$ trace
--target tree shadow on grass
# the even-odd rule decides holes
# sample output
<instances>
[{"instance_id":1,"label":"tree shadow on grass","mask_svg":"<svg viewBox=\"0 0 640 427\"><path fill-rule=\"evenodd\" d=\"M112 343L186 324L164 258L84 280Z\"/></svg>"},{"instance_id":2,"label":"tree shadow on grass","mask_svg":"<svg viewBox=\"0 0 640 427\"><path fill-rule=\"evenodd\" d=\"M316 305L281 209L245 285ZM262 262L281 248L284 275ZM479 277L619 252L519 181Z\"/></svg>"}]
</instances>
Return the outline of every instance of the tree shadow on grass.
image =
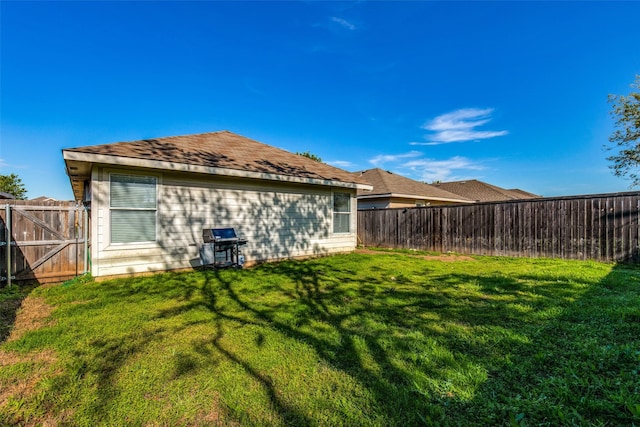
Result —
<instances>
[{"instance_id":1,"label":"tree shadow on grass","mask_svg":"<svg viewBox=\"0 0 640 427\"><path fill-rule=\"evenodd\" d=\"M21 297L10 298L0 301L0 344L8 338L10 334L16 318L16 314L21 305L22 302L26 296L19 296Z\"/></svg>"},{"instance_id":2,"label":"tree shadow on grass","mask_svg":"<svg viewBox=\"0 0 640 427\"><path fill-rule=\"evenodd\" d=\"M62 377L56 380L54 389L63 390L73 389L77 383L82 382L85 377L92 376L94 382L97 386L95 390L95 397L91 404L90 413L101 414L104 421L111 420L111 403L120 393L116 378L122 366L126 365L127 361L143 350L165 332L161 327L147 331L143 334L138 331L134 331L117 340L97 338L88 343L88 351L77 350L73 352L72 364L70 368L73 375Z\"/></svg>"},{"instance_id":3,"label":"tree shadow on grass","mask_svg":"<svg viewBox=\"0 0 640 427\"><path fill-rule=\"evenodd\" d=\"M188 341L193 353L175 357L174 379L211 368L222 360L239 368L265 396L278 423L293 425L321 425L296 397L284 392L281 384L247 350L257 352L277 335L312 348L319 363L353 380L367 392L367 411L358 420L370 425L457 425L473 423L502 425L516 422L563 424L562 416L575 423L580 419L570 411L571 404L578 405L569 395L589 391L589 383L572 382L572 375L584 376L594 364L611 379L618 363L630 367L638 350L638 314L627 304L621 313L626 321L591 335L587 333L611 322L615 313L599 317L592 314L613 309L599 293L618 292L617 281L631 277L621 273L618 266L603 282L573 281L571 277L530 273L484 276L457 271L439 273L417 260L372 272L362 266L371 256L352 256L347 263L318 261L269 263L252 270L215 270L132 279L119 286L105 282L97 291L114 302L122 299L134 304L145 304L148 297L172 303L151 310L148 334L131 331L124 336L92 340L90 352L76 354L73 375L96 375L99 379L93 411L108 420L111 402L118 397L115 374L130 360L158 340L179 335L190 327L203 327L203 334ZM624 406L634 403L629 394L622 396L617 418L595 401L578 409L586 421L611 418L630 425ZM266 424L249 404L242 402L225 412L232 423ZM345 426L354 421L329 395L327 402L336 414L333 420ZM240 347L230 339L244 327L251 328L253 341ZM72 374L66 383L58 383L60 392L68 391L74 387ZM603 347L609 342L622 350L613 352ZM201 355L204 363L191 357ZM589 357L589 350L599 357ZM194 316L203 312L209 316Z\"/></svg>"},{"instance_id":4,"label":"tree shadow on grass","mask_svg":"<svg viewBox=\"0 0 640 427\"><path fill-rule=\"evenodd\" d=\"M311 346L322 361L355 379L368 390L374 401L370 420L387 425L406 425L427 422L446 423L448 398L455 398L444 386L439 394L432 388L426 390L420 382L426 379L444 384L451 380L446 377L455 366L495 367L500 365L505 353L518 344L530 344L528 330L520 331L518 325L527 321L511 300L492 301L490 308L484 296L467 296L467 304L460 305L455 294L447 294L452 287L474 281L484 290L509 294L521 304L538 304L541 298L548 304L554 294L525 295L522 291L527 288L521 279L483 277L461 274L433 276L423 285L432 291L415 290L415 278L390 276L393 280L370 277L366 280L358 279L358 273L351 268L333 269L326 275L323 264L283 262L260 267L261 275L285 278L293 283L293 287L272 286L264 292L281 292L288 298L277 304L266 304L246 294L241 284L242 276L216 270L204 273L205 283L201 288L206 306L216 317L246 324L264 325L275 329L287 337ZM281 398L269 378L251 365L246 355L224 348L220 333L210 340L214 348L239 365L263 387L282 419L300 425L314 424L312 420ZM486 344L451 327L441 328L444 323L470 328L495 328L507 331L488 355ZM444 350L445 356L429 355L427 360L421 360L421 355L412 353L431 339ZM339 338L331 341L308 326L315 322L329 325ZM228 311L216 302L220 297L229 298L242 310ZM161 315L172 316L193 309L193 305L189 304ZM296 313L287 318L281 313L296 306ZM373 364L363 362L363 352L371 357ZM424 315L436 314L436 320L424 321ZM367 329L370 322L384 327Z\"/></svg>"},{"instance_id":5,"label":"tree shadow on grass","mask_svg":"<svg viewBox=\"0 0 640 427\"><path fill-rule=\"evenodd\" d=\"M37 285L27 285L19 286L15 285L10 288L0 288L0 344L1 344L8 339L15 323L17 313L20 308L23 301L36 286Z\"/></svg>"},{"instance_id":6,"label":"tree shadow on grass","mask_svg":"<svg viewBox=\"0 0 640 427\"><path fill-rule=\"evenodd\" d=\"M386 396L386 399L378 399L376 411L386 414L395 409L392 405L387 405L389 398L395 395L395 386L403 381L405 376L384 356L384 351L377 342L375 334L363 338L385 376L381 378L362 365L353 364L360 356L353 340L359 335L342 326L344 320L366 309L363 308L348 314L334 315L320 295L322 291L317 274L311 269L302 264L287 264L286 268L282 265L272 273L288 275L296 281L294 298L308 308L301 318L289 323L277 319L276 313L279 309L271 310L257 306L236 292L233 281L216 271L212 273L217 283L222 285L222 290L245 311L250 313L263 324L274 328L287 337L306 343L314 348L320 358L335 368L341 369L353 375L369 389L375 391L375 396ZM277 391L267 375L262 374L247 361L245 355L234 353L224 347L220 341L220 333L212 339L213 346L239 365L263 387L283 422L288 425L314 425L314 421L279 397ZM302 331L299 327L312 319L326 322L340 334L339 344L332 344L310 333ZM233 320L244 322L236 317L227 315L216 308L214 304L209 304L213 312L222 318L233 318ZM215 295L206 291L211 301L215 301ZM339 297L340 292L332 294L332 298ZM211 288L205 286L203 290Z\"/></svg>"},{"instance_id":7,"label":"tree shadow on grass","mask_svg":"<svg viewBox=\"0 0 640 427\"><path fill-rule=\"evenodd\" d=\"M640 364L640 269L637 265L617 264L605 278L596 282L572 278L569 274L560 280L555 276L522 275L521 280L536 281L535 290L551 298L557 295L558 304L549 308L560 309L557 314L547 317L522 319L526 322L521 329L527 333L527 342L515 343L508 353L510 359L504 359L492 369L486 382L482 384L474 398L465 402L453 402L451 413L474 414L479 425L591 425L595 426L616 425L640 425L640 383L638 375ZM566 288L569 281L585 289L576 293Z\"/></svg>"}]
</instances>

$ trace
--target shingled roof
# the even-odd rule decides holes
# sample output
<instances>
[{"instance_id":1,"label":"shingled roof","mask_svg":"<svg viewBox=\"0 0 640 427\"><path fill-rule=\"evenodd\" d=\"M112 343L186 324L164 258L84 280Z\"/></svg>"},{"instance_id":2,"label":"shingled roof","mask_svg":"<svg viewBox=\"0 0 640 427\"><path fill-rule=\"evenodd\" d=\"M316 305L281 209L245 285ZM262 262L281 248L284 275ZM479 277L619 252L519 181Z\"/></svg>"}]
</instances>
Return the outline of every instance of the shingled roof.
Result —
<instances>
[{"instance_id":1,"label":"shingled roof","mask_svg":"<svg viewBox=\"0 0 640 427\"><path fill-rule=\"evenodd\" d=\"M353 173L363 178L373 186L372 191L358 190L357 194L359 198L380 197L403 197L438 201L462 203L469 203L473 201L432 185L410 179L394 173L377 168L367 170Z\"/></svg>"},{"instance_id":2,"label":"shingled roof","mask_svg":"<svg viewBox=\"0 0 640 427\"><path fill-rule=\"evenodd\" d=\"M358 188L369 188L366 181L346 171L248 138L228 131L214 132L190 135L166 137L63 149L63 154L76 198L82 197L83 183L90 176L91 165L96 163L142 167L255 178L282 181L298 182Z\"/></svg>"},{"instance_id":3,"label":"shingled roof","mask_svg":"<svg viewBox=\"0 0 640 427\"><path fill-rule=\"evenodd\" d=\"M523 199L540 198L541 196L518 189L513 189L509 190L477 180L467 180L463 181L456 181L433 184L439 188L469 199L481 202L499 201Z\"/></svg>"}]
</instances>

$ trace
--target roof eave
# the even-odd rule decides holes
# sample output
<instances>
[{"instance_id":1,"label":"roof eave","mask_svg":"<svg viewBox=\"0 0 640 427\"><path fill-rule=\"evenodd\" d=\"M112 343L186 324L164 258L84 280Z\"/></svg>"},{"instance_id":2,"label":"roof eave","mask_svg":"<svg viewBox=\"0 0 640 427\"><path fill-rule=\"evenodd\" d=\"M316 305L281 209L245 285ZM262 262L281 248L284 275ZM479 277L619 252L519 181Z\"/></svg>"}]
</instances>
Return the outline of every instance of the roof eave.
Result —
<instances>
[{"instance_id":1,"label":"roof eave","mask_svg":"<svg viewBox=\"0 0 640 427\"><path fill-rule=\"evenodd\" d=\"M78 162L92 164L104 164L118 166L136 167L154 169L166 170L178 172L186 172L244 178L267 180L274 181L318 185L355 189L368 190L372 189L372 185L344 181L324 179L300 177L270 173L266 173L224 168L220 168L189 164L181 163L174 163L163 161L91 153L87 153L70 150L63 150L63 157L66 163L73 162ZM73 182L73 178L69 171L69 167L67 167L67 172Z\"/></svg>"}]
</instances>

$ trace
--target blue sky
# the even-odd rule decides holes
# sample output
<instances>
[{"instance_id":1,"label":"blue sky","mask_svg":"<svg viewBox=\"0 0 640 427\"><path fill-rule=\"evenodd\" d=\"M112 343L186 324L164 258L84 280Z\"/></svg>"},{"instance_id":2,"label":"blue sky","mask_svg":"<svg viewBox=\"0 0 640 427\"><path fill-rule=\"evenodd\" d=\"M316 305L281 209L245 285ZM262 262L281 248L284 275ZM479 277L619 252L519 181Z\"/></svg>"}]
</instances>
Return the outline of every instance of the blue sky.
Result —
<instances>
[{"instance_id":1,"label":"blue sky","mask_svg":"<svg viewBox=\"0 0 640 427\"><path fill-rule=\"evenodd\" d=\"M222 130L228 130L293 152L311 151L328 163L353 171L378 167L422 181L478 179L507 188L519 188L546 196L628 191L629 181L613 177L603 149L613 128L607 94L628 94L636 74L640 74L640 2L115 2L0 2L1 44L0 174L18 173L32 197L73 198L61 154L62 148Z\"/></svg>"}]
</instances>

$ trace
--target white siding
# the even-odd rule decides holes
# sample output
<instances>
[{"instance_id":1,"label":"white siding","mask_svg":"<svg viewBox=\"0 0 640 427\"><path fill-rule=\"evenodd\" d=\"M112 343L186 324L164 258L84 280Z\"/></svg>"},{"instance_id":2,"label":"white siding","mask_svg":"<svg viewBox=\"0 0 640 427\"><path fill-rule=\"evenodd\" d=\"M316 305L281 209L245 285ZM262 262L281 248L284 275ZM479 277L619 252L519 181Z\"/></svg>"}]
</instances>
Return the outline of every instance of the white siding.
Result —
<instances>
[{"instance_id":1,"label":"white siding","mask_svg":"<svg viewBox=\"0 0 640 427\"><path fill-rule=\"evenodd\" d=\"M93 173L92 228L92 273L95 277L195 267L200 265L199 254L203 228L234 227L238 235L249 240L242 250L248 263L301 257L305 257L352 251L356 245L356 203L355 190L338 189L352 193L351 233L333 235L332 230L332 188L328 187L181 173L145 172L96 166ZM109 176L111 172L144 174L158 176L158 239L156 243L111 245L109 233Z\"/></svg>"}]
</instances>

